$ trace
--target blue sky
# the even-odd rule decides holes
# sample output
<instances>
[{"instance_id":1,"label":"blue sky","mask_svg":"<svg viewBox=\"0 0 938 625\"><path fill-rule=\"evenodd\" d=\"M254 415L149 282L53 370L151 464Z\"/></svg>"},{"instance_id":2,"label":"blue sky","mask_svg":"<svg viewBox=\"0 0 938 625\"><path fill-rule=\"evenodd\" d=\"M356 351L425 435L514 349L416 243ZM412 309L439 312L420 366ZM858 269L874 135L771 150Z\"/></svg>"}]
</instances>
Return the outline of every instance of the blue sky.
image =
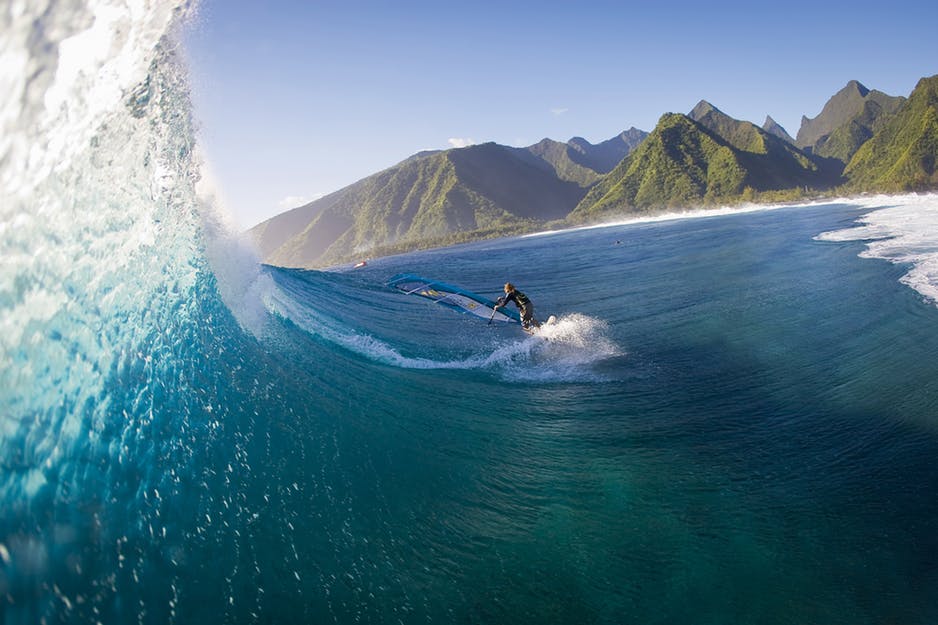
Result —
<instances>
[{"instance_id":1,"label":"blue sky","mask_svg":"<svg viewBox=\"0 0 938 625\"><path fill-rule=\"evenodd\" d=\"M795 136L803 114L814 118L829 98L852 79L889 94L907 96L921 77L938 74L938 2L896 0L891 2L681 2L492 2L409 2L204 0L184 39L201 142L225 204L238 226L247 227L391 166L418 151L489 141L523 147L547 137L564 142L577 135L597 144L633 126L650 132L663 112L687 113L703 98L731 116L761 125L768 114Z\"/></svg>"}]
</instances>

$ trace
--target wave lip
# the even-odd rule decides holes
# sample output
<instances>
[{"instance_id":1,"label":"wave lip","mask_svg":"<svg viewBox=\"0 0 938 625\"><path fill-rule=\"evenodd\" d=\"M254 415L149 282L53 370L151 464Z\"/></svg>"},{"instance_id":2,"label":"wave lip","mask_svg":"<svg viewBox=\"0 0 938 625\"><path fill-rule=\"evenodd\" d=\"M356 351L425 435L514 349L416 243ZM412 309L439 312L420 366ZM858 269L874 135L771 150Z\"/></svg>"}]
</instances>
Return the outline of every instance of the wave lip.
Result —
<instances>
[{"instance_id":1,"label":"wave lip","mask_svg":"<svg viewBox=\"0 0 938 625\"><path fill-rule=\"evenodd\" d=\"M105 117L121 106L126 95L146 77L157 43L170 28L183 0L137 5L130 11L105 3L84 4L80 3L23 3L19 10L8 10L4 27L5 45L0 46L0 85L6 96L0 107L0 186L14 197L25 197L53 172L60 171L83 153Z\"/></svg>"}]
</instances>

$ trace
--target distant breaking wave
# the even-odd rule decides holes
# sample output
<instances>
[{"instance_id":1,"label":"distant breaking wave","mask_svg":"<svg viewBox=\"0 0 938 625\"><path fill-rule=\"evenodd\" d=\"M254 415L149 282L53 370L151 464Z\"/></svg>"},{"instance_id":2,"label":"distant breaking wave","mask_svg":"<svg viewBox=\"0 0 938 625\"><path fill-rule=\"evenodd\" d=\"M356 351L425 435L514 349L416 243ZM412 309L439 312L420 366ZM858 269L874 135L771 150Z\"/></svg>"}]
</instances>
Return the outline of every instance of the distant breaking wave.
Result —
<instances>
[{"instance_id":1,"label":"distant breaking wave","mask_svg":"<svg viewBox=\"0 0 938 625\"><path fill-rule=\"evenodd\" d=\"M938 194L922 195L882 196L850 201L873 210L859 219L857 227L822 233L816 240L836 242L845 241L867 241L867 249L859 255L864 258L877 258L910 267L900 281L917 291L934 304L938 305Z\"/></svg>"}]
</instances>

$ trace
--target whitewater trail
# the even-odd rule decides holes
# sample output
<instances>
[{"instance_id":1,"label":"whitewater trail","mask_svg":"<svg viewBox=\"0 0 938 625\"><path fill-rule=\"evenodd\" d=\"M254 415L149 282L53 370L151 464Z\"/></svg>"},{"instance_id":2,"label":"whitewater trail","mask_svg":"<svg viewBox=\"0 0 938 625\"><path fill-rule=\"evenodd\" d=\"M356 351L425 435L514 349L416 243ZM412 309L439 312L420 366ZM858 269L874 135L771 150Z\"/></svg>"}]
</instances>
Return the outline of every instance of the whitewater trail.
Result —
<instances>
[{"instance_id":1,"label":"whitewater trail","mask_svg":"<svg viewBox=\"0 0 938 625\"><path fill-rule=\"evenodd\" d=\"M477 346L468 357L447 358L444 354L439 357L416 357L405 355L400 348L380 337L353 327L316 309L298 289L287 287L287 291L275 288L266 299L272 312L293 322L310 334L321 337L350 351L382 364L405 369L440 370L483 370L493 372L507 380L533 382L585 381L599 379L592 366L605 359L620 355L622 351L610 337L608 325L601 320L579 313L563 315L554 324L542 325L536 334L528 335L518 329L517 336L511 338L512 331L501 335L495 343L479 340ZM441 307L437 312L443 315L451 315ZM458 316L453 314L453 322L457 322ZM439 341L445 337L432 337Z\"/></svg>"}]
</instances>

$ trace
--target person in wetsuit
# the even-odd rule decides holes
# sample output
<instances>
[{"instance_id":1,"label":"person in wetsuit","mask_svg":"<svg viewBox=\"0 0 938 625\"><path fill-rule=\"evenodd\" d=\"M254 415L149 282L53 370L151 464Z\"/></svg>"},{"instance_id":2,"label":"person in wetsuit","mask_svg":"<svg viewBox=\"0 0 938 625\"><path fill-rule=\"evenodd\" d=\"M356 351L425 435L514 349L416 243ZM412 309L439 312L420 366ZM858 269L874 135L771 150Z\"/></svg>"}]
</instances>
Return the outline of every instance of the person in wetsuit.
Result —
<instances>
[{"instance_id":1,"label":"person in wetsuit","mask_svg":"<svg viewBox=\"0 0 938 625\"><path fill-rule=\"evenodd\" d=\"M527 330L540 327L540 323L534 318L534 308L529 298L522 292L518 290L509 282L504 285L505 296L499 297L496 301L495 311L513 301L519 309L523 328Z\"/></svg>"}]
</instances>

